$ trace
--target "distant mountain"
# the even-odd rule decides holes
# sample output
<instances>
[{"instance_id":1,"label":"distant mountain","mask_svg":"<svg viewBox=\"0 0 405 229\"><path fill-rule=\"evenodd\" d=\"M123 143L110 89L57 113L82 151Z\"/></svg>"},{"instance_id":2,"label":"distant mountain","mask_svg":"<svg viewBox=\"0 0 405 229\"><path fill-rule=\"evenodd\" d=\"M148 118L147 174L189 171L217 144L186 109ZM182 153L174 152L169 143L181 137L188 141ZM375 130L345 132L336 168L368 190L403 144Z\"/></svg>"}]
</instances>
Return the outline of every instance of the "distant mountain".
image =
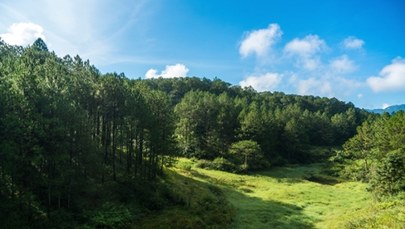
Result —
<instances>
[{"instance_id":1,"label":"distant mountain","mask_svg":"<svg viewBox=\"0 0 405 229\"><path fill-rule=\"evenodd\" d=\"M403 105L396 105L390 106L384 109L368 109L369 113L370 112L381 114L385 113L385 112L393 114L392 113L402 110L403 111L405 111L405 104L401 104Z\"/></svg>"}]
</instances>

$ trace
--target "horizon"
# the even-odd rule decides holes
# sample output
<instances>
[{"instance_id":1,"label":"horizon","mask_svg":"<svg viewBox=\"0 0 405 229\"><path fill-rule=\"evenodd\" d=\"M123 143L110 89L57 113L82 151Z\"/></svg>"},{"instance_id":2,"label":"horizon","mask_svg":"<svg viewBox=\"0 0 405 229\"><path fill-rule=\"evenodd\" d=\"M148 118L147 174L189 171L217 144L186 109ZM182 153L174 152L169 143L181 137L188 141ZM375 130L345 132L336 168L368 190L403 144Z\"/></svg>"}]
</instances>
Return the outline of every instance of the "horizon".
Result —
<instances>
[{"instance_id":1,"label":"horizon","mask_svg":"<svg viewBox=\"0 0 405 229\"><path fill-rule=\"evenodd\" d=\"M171 2L142 0L134 2L124 1L117 3L113 1L57 1L41 0L34 3L26 0L17 1L5 0L0 6L3 12L0 16L0 37L9 44L27 46L39 37L59 56L79 54L83 59L89 59L102 73L113 72L124 72L129 79L161 77L165 78L193 76L211 79L218 78L233 85L251 86L258 91L282 92L286 94L309 95L333 98L352 103L358 108L373 109L405 104L405 26L404 3L400 0L388 1L374 0L366 3L346 1L313 1L309 3L293 0L281 3L270 3L266 1L241 1L237 2L193 1L176 0Z\"/></svg>"}]
</instances>

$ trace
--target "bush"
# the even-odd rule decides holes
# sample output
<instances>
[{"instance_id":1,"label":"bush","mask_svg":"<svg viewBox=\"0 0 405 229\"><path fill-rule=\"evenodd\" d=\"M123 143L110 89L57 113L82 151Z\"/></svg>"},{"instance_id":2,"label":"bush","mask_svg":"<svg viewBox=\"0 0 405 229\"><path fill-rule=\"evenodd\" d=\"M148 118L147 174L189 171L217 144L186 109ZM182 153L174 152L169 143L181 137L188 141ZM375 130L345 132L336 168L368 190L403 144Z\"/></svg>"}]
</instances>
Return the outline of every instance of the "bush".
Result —
<instances>
[{"instance_id":1,"label":"bush","mask_svg":"<svg viewBox=\"0 0 405 229\"><path fill-rule=\"evenodd\" d=\"M180 161L177 163L177 167L181 169L186 171L190 171L192 169L193 163L188 161Z\"/></svg>"},{"instance_id":2,"label":"bush","mask_svg":"<svg viewBox=\"0 0 405 229\"><path fill-rule=\"evenodd\" d=\"M370 181L370 187L373 192L378 196L391 195L398 193L401 191L405 191L405 164L404 155L402 150L398 150L388 153L386 156L377 166L377 167L372 174Z\"/></svg>"},{"instance_id":3,"label":"bush","mask_svg":"<svg viewBox=\"0 0 405 229\"><path fill-rule=\"evenodd\" d=\"M236 167L233 163L226 159L222 157L218 157L214 159L212 163L215 168L215 169L223 171L227 171L231 172L235 171Z\"/></svg>"},{"instance_id":4,"label":"bush","mask_svg":"<svg viewBox=\"0 0 405 229\"><path fill-rule=\"evenodd\" d=\"M231 162L225 158L221 157L218 157L213 160L214 161L204 160L200 160L196 163L196 167L200 168L218 170L231 172L235 172L237 169L235 165Z\"/></svg>"},{"instance_id":5,"label":"bush","mask_svg":"<svg viewBox=\"0 0 405 229\"><path fill-rule=\"evenodd\" d=\"M213 162L208 160L202 159L200 160L198 160L195 165L198 168L210 169L214 169L214 167Z\"/></svg>"},{"instance_id":6,"label":"bush","mask_svg":"<svg viewBox=\"0 0 405 229\"><path fill-rule=\"evenodd\" d=\"M355 160L357 161L353 161L349 164L345 165L339 169L338 173L340 177L352 180L359 181L367 182L369 178L369 172L365 169L364 162L365 161L359 160ZM338 169L338 166L335 166L336 169Z\"/></svg>"},{"instance_id":7,"label":"bush","mask_svg":"<svg viewBox=\"0 0 405 229\"><path fill-rule=\"evenodd\" d=\"M108 202L104 204L103 204L102 208L97 211L91 219L92 225L97 228L126 228L131 225L132 221L133 221L133 217L131 213L126 207Z\"/></svg>"}]
</instances>

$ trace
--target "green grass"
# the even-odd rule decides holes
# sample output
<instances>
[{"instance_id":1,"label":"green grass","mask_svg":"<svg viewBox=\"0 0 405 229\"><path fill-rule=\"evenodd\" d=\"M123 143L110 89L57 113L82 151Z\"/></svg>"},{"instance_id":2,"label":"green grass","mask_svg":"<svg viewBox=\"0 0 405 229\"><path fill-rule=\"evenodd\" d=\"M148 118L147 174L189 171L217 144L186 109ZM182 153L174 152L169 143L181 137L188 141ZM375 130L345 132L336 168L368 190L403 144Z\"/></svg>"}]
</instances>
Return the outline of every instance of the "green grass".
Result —
<instances>
[{"instance_id":1,"label":"green grass","mask_svg":"<svg viewBox=\"0 0 405 229\"><path fill-rule=\"evenodd\" d=\"M371 205L359 210L356 214L348 215L343 224L342 223L342 227L349 228L353 228L376 229L374 228L405 229L405 202L403 198L402 199L395 197L390 200L386 200L382 202Z\"/></svg>"},{"instance_id":2,"label":"green grass","mask_svg":"<svg viewBox=\"0 0 405 229\"><path fill-rule=\"evenodd\" d=\"M390 208L385 212L378 210L378 204L373 201L373 197L366 190L366 184L358 182L345 182L322 174L322 165L316 164L305 166L296 166L276 168L263 172L244 175L212 170L207 170L190 166L192 162L186 159L180 159L179 163L183 169L174 169L177 173L203 183L211 184L220 187L227 199L234 208L235 214L230 228L361 228L367 222L371 222L371 227L379 228L379 222L372 224L371 219L382 222L391 222L391 228L401 228L402 224L400 220L404 218L404 208L399 204L395 205L397 209ZM364 219L363 224L358 224L357 219ZM390 211L395 211L394 217L389 215ZM380 218L375 220L372 215L376 215Z\"/></svg>"},{"instance_id":3,"label":"green grass","mask_svg":"<svg viewBox=\"0 0 405 229\"><path fill-rule=\"evenodd\" d=\"M373 197L366 189L366 184L358 182L350 182L327 176L321 164L314 164L306 166L294 166L275 168L265 171L246 174L235 174L221 171L201 169L196 167L196 162L188 159L180 158L175 168L167 169L165 181L169 190L171 202L176 204L167 206L162 210L144 216L135 228L260 228L379 228L405 229L405 197L392 198L381 202L374 201Z\"/></svg>"},{"instance_id":4,"label":"green grass","mask_svg":"<svg viewBox=\"0 0 405 229\"><path fill-rule=\"evenodd\" d=\"M170 189L165 198L170 199L171 205L160 211L152 212L144 217L141 221L136 224L134 228L171 228L175 229L180 228L227 228L231 223L234 216L233 208L227 200L225 195L222 189L206 182L202 182L194 178L189 172L193 171L186 165L184 166L179 166L183 169L166 170L166 176L165 181Z\"/></svg>"}]
</instances>

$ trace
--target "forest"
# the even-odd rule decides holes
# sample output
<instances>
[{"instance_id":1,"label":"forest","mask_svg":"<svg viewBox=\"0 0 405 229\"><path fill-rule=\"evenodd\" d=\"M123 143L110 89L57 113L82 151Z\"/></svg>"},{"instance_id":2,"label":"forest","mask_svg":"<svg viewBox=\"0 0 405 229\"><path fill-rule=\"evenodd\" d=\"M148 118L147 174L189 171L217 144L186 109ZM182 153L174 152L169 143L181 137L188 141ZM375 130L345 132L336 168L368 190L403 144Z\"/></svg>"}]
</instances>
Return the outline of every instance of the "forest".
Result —
<instances>
[{"instance_id":1,"label":"forest","mask_svg":"<svg viewBox=\"0 0 405 229\"><path fill-rule=\"evenodd\" d=\"M242 88L220 80L194 77L162 79L137 79L126 77L124 73L102 73L87 60L82 60L80 56L60 57L48 49L44 41L38 38L30 47L12 46L0 40L0 223L3 228L150 228L148 219L171 209L194 209L187 214L194 220L180 226L186 228L234 228L235 207L220 187L202 182L197 185L193 179L180 174L196 172L193 168L229 172L235 174L254 174L295 165L305 166L314 164L323 165L324 173L336 180L355 181L364 184L376 203L388 203L386 209L393 209L399 216L392 220L395 227L401 228L405 223L403 206L405 186L405 113L401 111L391 114L373 114L337 99L312 96L287 95L281 92L257 92L252 88ZM168 213L158 228L178 228L167 223L173 215ZM200 191L210 197L201 204L196 199ZM193 184L193 190L183 184ZM304 228L312 228L305 223ZM223 219L215 219L215 215Z\"/></svg>"}]
</instances>

